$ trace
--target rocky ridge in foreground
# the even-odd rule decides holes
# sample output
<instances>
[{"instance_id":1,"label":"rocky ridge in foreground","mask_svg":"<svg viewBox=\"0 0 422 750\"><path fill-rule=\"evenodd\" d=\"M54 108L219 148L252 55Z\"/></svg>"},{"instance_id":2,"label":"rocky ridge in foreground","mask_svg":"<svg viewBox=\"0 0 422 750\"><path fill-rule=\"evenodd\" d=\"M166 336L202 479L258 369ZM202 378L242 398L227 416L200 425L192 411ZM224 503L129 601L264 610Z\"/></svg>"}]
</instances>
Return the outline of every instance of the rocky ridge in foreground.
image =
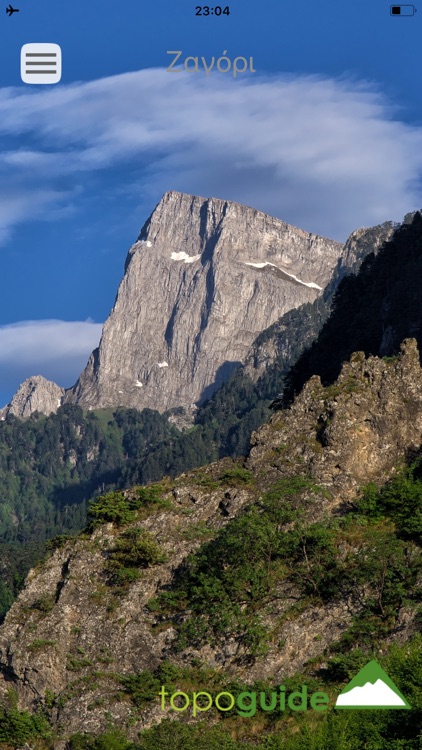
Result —
<instances>
[{"instance_id":1,"label":"rocky ridge in foreground","mask_svg":"<svg viewBox=\"0 0 422 750\"><path fill-rule=\"evenodd\" d=\"M73 731L102 731L110 722L125 727L130 736L163 717L156 704L149 704L137 715L131 703L118 696L115 675L130 675L146 669L153 670L166 659L177 665L187 665L196 659L237 679L278 681L305 667L310 658L323 665L330 645L342 638L365 605L369 583L359 578L330 596L315 578L302 544L315 524L323 522L320 533L353 509L361 486L369 482L382 484L421 448L422 436L422 372L415 342L407 339L398 358L384 360L355 353L334 385L324 389L318 378L312 378L290 408L278 412L252 436L250 454L243 463L227 459L143 490L134 488L102 500L93 533L65 543L28 576L27 582L0 630L0 694L12 687L17 690L20 707L34 708L48 703L51 721L61 737L54 746L59 750ZM264 553L259 551L259 534L252 544L254 526L263 518L280 514L277 536L293 540L296 522L302 530L288 558L273 558L270 588L250 612L246 604L247 623L233 613L234 623L221 634L208 628L226 605L221 595L213 610L195 610L195 599L177 598L178 584L189 553L201 547L212 557L213 546L230 524L242 524L243 513L248 520L247 555L259 569ZM375 542L359 526L339 532L339 564L350 557L358 561L370 554ZM382 643L404 640L415 631L416 614L409 582L406 602L399 606ZM149 548L148 564L140 564L138 577L120 578L114 562L133 556L130 540L141 538L144 557ZM286 566L290 558L295 559L302 578ZM220 550L226 555L231 540L227 538ZM164 596L169 589L174 592L172 605ZM262 644L254 640L263 627ZM219 552L208 571L221 559ZM183 632L191 633L187 642L183 640Z\"/></svg>"}]
</instances>

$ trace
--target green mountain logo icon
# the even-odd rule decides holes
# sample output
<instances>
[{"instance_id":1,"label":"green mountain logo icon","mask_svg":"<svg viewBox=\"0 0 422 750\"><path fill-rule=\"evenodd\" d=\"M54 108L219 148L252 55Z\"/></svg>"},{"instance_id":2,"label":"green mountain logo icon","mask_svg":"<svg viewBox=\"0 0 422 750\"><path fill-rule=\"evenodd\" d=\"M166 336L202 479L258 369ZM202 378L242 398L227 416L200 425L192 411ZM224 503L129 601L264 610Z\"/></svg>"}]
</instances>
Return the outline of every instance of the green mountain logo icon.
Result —
<instances>
[{"instance_id":1,"label":"green mountain logo icon","mask_svg":"<svg viewBox=\"0 0 422 750\"><path fill-rule=\"evenodd\" d=\"M411 707L393 682L378 663L373 660L364 667L358 673L343 690L338 697L335 706L338 709L410 709Z\"/></svg>"}]
</instances>

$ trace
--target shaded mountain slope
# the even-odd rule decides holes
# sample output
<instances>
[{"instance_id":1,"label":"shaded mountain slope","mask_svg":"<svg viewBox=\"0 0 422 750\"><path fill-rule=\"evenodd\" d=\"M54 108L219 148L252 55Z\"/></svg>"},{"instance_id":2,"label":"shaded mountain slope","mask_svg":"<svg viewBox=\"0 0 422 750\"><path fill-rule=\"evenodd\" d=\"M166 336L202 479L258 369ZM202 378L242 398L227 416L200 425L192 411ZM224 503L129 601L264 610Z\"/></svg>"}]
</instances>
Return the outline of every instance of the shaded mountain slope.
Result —
<instances>
[{"instance_id":1,"label":"shaded mountain slope","mask_svg":"<svg viewBox=\"0 0 422 750\"><path fill-rule=\"evenodd\" d=\"M318 374L325 384L332 383L339 374L342 363L349 358L353 351L362 350L367 354L393 356L398 353L401 341L408 336L415 336L420 349L422 342L422 292L420 281L422 270L422 214L416 211L412 223L402 225L376 256L371 254L363 262L358 275L343 279L335 295L332 312L318 338L300 358L291 371L285 397L288 402L300 390L311 375Z\"/></svg>"}]
</instances>

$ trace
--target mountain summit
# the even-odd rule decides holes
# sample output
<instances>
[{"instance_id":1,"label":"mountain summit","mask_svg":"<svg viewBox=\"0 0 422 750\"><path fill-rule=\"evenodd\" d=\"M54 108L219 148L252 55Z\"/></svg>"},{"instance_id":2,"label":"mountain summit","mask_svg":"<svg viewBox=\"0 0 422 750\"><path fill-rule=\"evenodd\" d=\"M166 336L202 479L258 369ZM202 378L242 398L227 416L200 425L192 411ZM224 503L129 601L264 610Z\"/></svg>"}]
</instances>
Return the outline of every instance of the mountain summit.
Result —
<instances>
[{"instance_id":1,"label":"mountain summit","mask_svg":"<svg viewBox=\"0 0 422 750\"><path fill-rule=\"evenodd\" d=\"M33 413L37 411L47 415L56 411L61 405L65 390L53 382L48 380L41 375L37 375L29 378L23 382L9 404L0 410L0 419L3 420L10 414L23 418L29 417Z\"/></svg>"},{"instance_id":2,"label":"mountain summit","mask_svg":"<svg viewBox=\"0 0 422 750\"><path fill-rule=\"evenodd\" d=\"M173 407L182 406L189 409L209 397L237 366L243 362L255 337L289 310L316 299L329 280L342 250L341 244L298 229L252 208L224 200L192 196L171 191L166 193L144 226L136 244L129 250L124 274L113 309L104 326L99 347L92 354L76 385L67 394L65 400L89 408L124 406L141 409L147 407L163 412Z\"/></svg>"}]
</instances>

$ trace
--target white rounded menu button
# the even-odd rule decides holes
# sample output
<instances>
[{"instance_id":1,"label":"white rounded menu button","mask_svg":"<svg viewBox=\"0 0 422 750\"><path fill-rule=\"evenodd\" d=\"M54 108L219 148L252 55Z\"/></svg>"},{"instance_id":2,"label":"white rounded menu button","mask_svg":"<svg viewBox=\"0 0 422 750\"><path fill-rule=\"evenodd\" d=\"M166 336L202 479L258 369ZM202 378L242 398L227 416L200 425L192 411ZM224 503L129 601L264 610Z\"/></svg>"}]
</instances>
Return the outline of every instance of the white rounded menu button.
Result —
<instances>
[{"instance_id":1,"label":"white rounded menu button","mask_svg":"<svg viewBox=\"0 0 422 750\"><path fill-rule=\"evenodd\" d=\"M51 43L29 43L22 46L21 51L21 78L24 83L31 84L53 84L57 83L61 80L62 70L62 51L59 45Z\"/></svg>"}]
</instances>

